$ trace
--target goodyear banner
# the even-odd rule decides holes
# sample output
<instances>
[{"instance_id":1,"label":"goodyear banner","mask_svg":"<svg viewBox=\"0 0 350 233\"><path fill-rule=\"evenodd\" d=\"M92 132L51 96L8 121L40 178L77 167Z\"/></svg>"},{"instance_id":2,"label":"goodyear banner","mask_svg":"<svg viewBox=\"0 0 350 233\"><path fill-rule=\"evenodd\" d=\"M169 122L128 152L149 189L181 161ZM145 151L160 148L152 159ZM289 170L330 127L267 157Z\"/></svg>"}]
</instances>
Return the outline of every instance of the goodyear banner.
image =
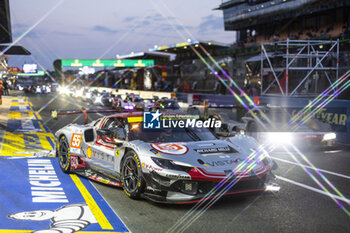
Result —
<instances>
[{"instance_id":1,"label":"goodyear banner","mask_svg":"<svg viewBox=\"0 0 350 233\"><path fill-rule=\"evenodd\" d=\"M126 227L90 183L88 180L79 178L78 176L65 174L60 170L57 158L28 158L24 157L20 158L2 157L0 160L0 173L1 177L0 184L0 201L1 205L0 212L0 232L14 232L23 233L27 232L42 233L53 233L62 232L66 233L83 232L128 232Z\"/></svg>"},{"instance_id":2,"label":"goodyear banner","mask_svg":"<svg viewBox=\"0 0 350 233\"><path fill-rule=\"evenodd\" d=\"M344 107L327 107L325 108L321 108L316 110L314 109L310 109L307 111L305 111L304 115L311 113L313 117L327 123L331 125L333 130L337 132L346 132L347 130L347 122L348 118L347 113L347 109ZM290 112L292 116L296 115L303 108L287 108L289 112Z\"/></svg>"}]
</instances>

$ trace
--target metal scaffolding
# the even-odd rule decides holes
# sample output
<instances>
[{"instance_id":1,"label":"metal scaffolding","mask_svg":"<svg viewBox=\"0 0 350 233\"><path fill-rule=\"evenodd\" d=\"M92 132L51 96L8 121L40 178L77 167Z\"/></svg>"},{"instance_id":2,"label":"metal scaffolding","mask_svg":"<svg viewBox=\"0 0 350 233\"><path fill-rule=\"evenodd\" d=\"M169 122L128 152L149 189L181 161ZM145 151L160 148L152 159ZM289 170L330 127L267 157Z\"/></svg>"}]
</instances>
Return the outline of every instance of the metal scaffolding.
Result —
<instances>
[{"instance_id":1,"label":"metal scaffolding","mask_svg":"<svg viewBox=\"0 0 350 233\"><path fill-rule=\"evenodd\" d=\"M309 96L313 94L317 94L321 92L323 88L318 87L319 79L324 78L328 80L330 86L338 79L339 73L339 40L334 41L320 40L288 40L282 41L266 43L262 43L261 48L261 72L260 76L261 86L261 95L276 94L282 94L282 96ZM311 83L314 87L314 93L311 93ZM304 90L300 90L303 83L305 86Z\"/></svg>"}]
</instances>

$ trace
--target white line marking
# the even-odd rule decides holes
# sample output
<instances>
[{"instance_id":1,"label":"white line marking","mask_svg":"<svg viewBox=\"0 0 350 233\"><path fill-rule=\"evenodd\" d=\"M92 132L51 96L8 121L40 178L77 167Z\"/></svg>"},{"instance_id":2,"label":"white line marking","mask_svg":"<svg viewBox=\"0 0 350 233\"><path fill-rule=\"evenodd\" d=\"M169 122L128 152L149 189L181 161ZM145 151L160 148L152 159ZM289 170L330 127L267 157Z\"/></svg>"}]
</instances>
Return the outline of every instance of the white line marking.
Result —
<instances>
[{"instance_id":1,"label":"white line marking","mask_svg":"<svg viewBox=\"0 0 350 233\"><path fill-rule=\"evenodd\" d=\"M343 201L347 203L350 203L350 199L344 198L346 197L341 197L337 195L330 193L325 192L321 190L304 184L294 181L284 177L278 176L276 176L276 178L281 180L298 186L309 190L318 193L322 194L329 197L334 198L338 200Z\"/></svg>"},{"instance_id":2,"label":"white line marking","mask_svg":"<svg viewBox=\"0 0 350 233\"><path fill-rule=\"evenodd\" d=\"M295 165L302 167L305 167L310 169L317 170L321 172L326 173L337 176L348 179L350 179L350 176L345 175L330 171L322 169L316 168L314 168L310 166L302 164L298 164L298 163L287 160L282 159L271 156L274 160L276 160L287 163Z\"/></svg>"},{"instance_id":3,"label":"white line marking","mask_svg":"<svg viewBox=\"0 0 350 233\"><path fill-rule=\"evenodd\" d=\"M333 150L329 151L324 151L324 153L335 153L342 152L342 150Z\"/></svg>"}]
</instances>

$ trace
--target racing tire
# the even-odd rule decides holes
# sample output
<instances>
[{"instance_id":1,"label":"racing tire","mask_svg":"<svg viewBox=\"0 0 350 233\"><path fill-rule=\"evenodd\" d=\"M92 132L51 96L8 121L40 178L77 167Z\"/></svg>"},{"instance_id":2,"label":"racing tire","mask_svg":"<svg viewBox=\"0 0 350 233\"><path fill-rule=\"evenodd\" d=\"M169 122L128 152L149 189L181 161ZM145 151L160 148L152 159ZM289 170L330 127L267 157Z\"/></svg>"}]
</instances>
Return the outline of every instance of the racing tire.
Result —
<instances>
[{"instance_id":1,"label":"racing tire","mask_svg":"<svg viewBox=\"0 0 350 233\"><path fill-rule=\"evenodd\" d=\"M59 140L58 148L57 153L58 151L58 157L59 163L61 170L65 173L70 173L71 169L70 151L70 147L66 137L64 136L62 136Z\"/></svg>"},{"instance_id":2,"label":"racing tire","mask_svg":"<svg viewBox=\"0 0 350 233\"><path fill-rule=\"evenodd\" d=\"M126 194L129 198L136 199L140 197L141 193L143 193L145 186L145 182L142 176L142 172L141 165L140 161L137 155L134 151L129 151L125 156L122 163L121 170L121 181L123 185L123 189Z\"/></svg>"}]
</instances>

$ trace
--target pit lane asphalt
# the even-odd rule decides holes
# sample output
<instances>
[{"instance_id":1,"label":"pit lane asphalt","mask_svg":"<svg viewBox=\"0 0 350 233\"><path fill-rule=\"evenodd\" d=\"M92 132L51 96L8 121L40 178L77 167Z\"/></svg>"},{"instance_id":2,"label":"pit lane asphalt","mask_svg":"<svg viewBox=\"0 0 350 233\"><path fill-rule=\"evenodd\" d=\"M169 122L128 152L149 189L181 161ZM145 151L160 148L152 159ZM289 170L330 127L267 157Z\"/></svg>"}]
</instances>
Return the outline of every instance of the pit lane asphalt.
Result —
<instances>
[{"instance_id":1,"label":"pit lane asphalt","mask_svg":"<svg viewBox=\"0 0 350 233\"><path fill-rule=\"evenodd\" d=\"M267 194L259 196L241 197L232 197L220 200L211 207L197 220L190 225L185 232L306 232L350 232L350 217L328 196L309 189L311 188L321 189L301 167L287 162L285 160L295 162L289 154L283 151L272 153L277 159L278 168L274 173L278 176L287 178L288 183L284 180L277 180L281 187L280 193L274 194ZM165 232L190 210L193 205L171 205L157 204L144 200L132 200L127 197L122 190L114 188L94 182L92 182L97 189L131 231L135 233L148 232ZM321 172L346 198L350 198L350 147L340 146L328 151L307 151L303 153L316 168L327 170ZM70 97L63 98L59 97L47 104L55 95L32 95L28 96L35 107L39 109L47 105L39 114L53 133L74 120L77 116L64 116L56 120L50 120L50 109L73 110L78 110L81 106L88 107L87 104ZM310 173L320 181L331 193L339 196L314 170L309 169ZM341 205L350 211L350 202L339 201ZM90 119L96 119L101 116L97 114L89 114ZM299 155L293 153L302 163L307 164ZM75 122L83 124L83 116ZM300 183L307 186L300 187ZM328 171L334 174L325 173Z\"/></svg>"}]
</instances>

